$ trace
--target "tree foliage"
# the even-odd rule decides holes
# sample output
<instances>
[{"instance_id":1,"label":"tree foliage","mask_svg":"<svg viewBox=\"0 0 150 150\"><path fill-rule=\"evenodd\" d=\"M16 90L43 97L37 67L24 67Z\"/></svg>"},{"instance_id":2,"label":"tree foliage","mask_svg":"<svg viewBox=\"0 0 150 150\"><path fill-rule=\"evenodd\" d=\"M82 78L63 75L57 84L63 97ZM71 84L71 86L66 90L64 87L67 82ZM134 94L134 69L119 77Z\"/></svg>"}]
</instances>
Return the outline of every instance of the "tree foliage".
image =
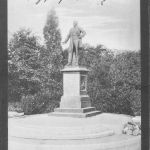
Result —
<instances>
[{"instance_id":1,"label":"tree foliage","mask_svg":"<svg viewBox=\"0 0 150 150\"><path fill-rule=\"evenodd\" d=\"M43 81L45 85L45 88L49 90L49 92L53 94L52 98L56 96L58 99L57 95L61 96L62 90L62 76L60 70L61 70L63 66L62 63L63 59L61 43L61 35L60 30L58 26L58 18L56 15L55 9L54 11L53 9L48 13L47 18L47 20L45 25L43 31L45 42L45 47L41 52L40 57L42 64L42 73L45 77Z\"/></svg>"},{"instance_id":2,"label":"tree foliage","mask_svg":"<svg viewBox=\"0 0 150 150\"><path fill-rule=\"evenodd\" d=\"M54 51L56 52L60 52L61 50L61 37L60 30L58 26L58 18L54 9L51 9L47 16L47 20L43 30L43 33L45 41L46 47L50 52Z\"/></svg>"},{"instance_id":3,"label":"tree foliage","mask_svg":"<svg viewBox=\"0 0 150 150\"><path fill-rule=\"evenodd\" d=\"M31 31L24 29L20 30L14 34L12 38L9 43L9 92L10 100L16 101L20 101L23 97L27 97L23 99L27 102L23 102L24 109L31 108L27 106L33 105L32 100L33 102L33 97L37 97L41 94L40 98L44 98L43 94L49 93L46 99L47 101L41 99L38 104L36 101L37 107L41 106L41 110L44 106L46 110L50 101L56 100L58 104L62 93L62 76L60 71L62 67L62 63L63 59L61 43L61 34L58 25L58 19L54 10L51 10L48 14L46 23L43 29L43 33L45 41L45 45L40 45L38 42L38 38L31 33ZM30 112L36 113L37 108ZM40 105L40 101L43 104L43 105ZM12 98L12 94L13 96L15 98ZM34 109L36 107L31 107ZM34 104L35 106L35 101Z\"/></svg>"},{"instance_id":4,"label":"tree foliage","mask_svg":"<svg viewBox=\"0 0 150 150\"><path fill-rule=\"evenodd\" d=\"M88 77L88 92L92 101L93 106L94 106L101 111L106 112L122 113L126 114L135 115L140 115L140 111L141 105L140 98L141 92L140 94L141 83L140 56L140 52L129 51L118 54L115 57L114 53L100 45L96 47L85 46L81 52L80 50L80 59L81 65L83 65L87 66L90 70Z\"/></svg>"},{"instance_id":5,"label":"tree foliage","mask_svg":"<svg viewBox=\"0 0 150 150\"><path fill-rule=\"evenodd\" d=\"M14 100L19 100L22 94L28 95L26 94L32 94L36 93L39 89L41 84L40 83L38 76L38 70L41 68L40 63L38 58L40 49L40 45L38 43L38 38L31 34L31 31L23 29L21 29L13 35L13 37L10 41L8 47L8 53L9 57L8 66L8 76L9 84L8 88L9 96L9 101Z\"/></svg>"}]
</instances>

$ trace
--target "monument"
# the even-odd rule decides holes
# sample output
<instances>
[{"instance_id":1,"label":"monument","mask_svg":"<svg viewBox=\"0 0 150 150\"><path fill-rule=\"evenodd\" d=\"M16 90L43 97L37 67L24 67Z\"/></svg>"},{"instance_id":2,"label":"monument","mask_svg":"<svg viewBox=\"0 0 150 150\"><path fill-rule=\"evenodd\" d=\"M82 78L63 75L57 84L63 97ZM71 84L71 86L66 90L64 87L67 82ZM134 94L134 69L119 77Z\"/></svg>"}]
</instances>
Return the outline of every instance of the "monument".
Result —
<instances>
[{"instance_id":1,"label":"monument","mask_svg":"<svg viewBox=\"0 0 150 150\"><path fill-rule=\"evenodd\" d=\"M91 106L91 101L87 93L87 78L89 70L85 67L83 67L79 66L79 49L83 50L82 49L82 38L87 34L84 30L79 27L77 21L73 21L73 28L71 28L67 36L67 37L63 43L64 44L68 42L69 39L70 41L70 42L68 50L68 62L67 64L62 71L63 75L63 95L61 98L60 107L55 109L53 115L69 116L74 117L87 117L95 115L100 113L100 112L95 110L95 108Z\"/></svg>"},{"instance_id":2,"label":"monument","mask_svg":"<svg viewBox=\"0 0 150 150\"><path fill-rule=\"evenodd\" d=\"M85 35L85 31L82 30L78 27L77 22L74 22L74 27L70 31L64 43L65 43L70 39L68 63L62 71L63 75L63 95L61 98L60 107L55 109L54 113L25 116L18 118L9 118L9 140L8 144L9 150L28 150L26 149L35 150L88 150L140 150L140 136L134 136L122 134L122 130L127 131L126 128L124 130L124 125L129 122L132 122L132 117L127 115L119 114L103 113L99 114L100 112L95 110L95 108L91 106L91 102L89 97L87 93L87 78L89 70L87 68L79 66L78 57L78 51L81 47L81 43L82 39Z\"/></svg>"}]
</instances>

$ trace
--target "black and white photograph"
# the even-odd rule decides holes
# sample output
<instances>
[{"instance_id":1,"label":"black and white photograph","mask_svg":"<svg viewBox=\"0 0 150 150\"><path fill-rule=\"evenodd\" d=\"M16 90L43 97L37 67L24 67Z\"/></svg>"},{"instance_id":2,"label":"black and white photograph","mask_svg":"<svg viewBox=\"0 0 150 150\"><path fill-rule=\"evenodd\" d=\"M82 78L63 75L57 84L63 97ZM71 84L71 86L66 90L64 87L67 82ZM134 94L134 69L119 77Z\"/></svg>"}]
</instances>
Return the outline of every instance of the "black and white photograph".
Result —
<instances>
[{"instance_id":1,"label":"black and white photograph","mask_svg":"<svg viewBox=\"0 0 150 150\"><path fill-rule=\"evenodd\" d=\"M141 28L140 5L140 0L7 0L7 16L8 20L7 24L8 48L8 137L8 150L141 150Z\"/></svg>"}]
</instances>

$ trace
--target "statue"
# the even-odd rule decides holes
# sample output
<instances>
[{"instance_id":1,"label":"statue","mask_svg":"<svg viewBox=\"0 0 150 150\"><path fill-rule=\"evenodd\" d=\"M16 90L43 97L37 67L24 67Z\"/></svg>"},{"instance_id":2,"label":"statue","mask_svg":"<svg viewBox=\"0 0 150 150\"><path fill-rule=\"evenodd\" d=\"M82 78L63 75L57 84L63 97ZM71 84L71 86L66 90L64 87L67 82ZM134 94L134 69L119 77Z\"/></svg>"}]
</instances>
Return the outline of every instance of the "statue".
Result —
<instances>
[{"instance_id":1,"label":"statue","mask_svg":"<svg viewBox=\"0 0 150 150\"><path fill-rule=\"evenodd\" d=\"M86 32L79 27L78 28L78 23L79 22L75 21L73 23L73 28L71 28L68 35L67 36L67 37L63 43L63 44L67 43L70 38L70 44L68 50L68 62L67 66L78 66L79 64L78 60L79 62L78 50L81 48L82 44L82 38L85 36Z\"/></svg>"}]
</instances>

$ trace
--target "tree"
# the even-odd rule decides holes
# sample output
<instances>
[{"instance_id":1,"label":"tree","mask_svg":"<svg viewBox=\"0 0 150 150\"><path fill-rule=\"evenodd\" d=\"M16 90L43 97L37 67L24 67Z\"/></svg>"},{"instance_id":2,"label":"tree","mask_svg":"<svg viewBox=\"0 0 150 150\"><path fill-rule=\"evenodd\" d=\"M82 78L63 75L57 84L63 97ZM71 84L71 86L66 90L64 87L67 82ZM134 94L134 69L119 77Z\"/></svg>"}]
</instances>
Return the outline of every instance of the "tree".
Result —
<instances>
[{"instance_id":1,"label":"tree","mask_svg":"<svg viewBox=\"0 0 150 150\"><path fill-rule=\"evenodd\" d=\"M140 89L141 85L140 60L140 53L138 52L126 52L119 54L116 56L109 50L101 45L99 45L96 47L92 47L86 44L82 50L80 50L80 64L85 66L89 68L90 70L89 74L88 75L88 93L90 96L92 103L93 107L94 106L99 110L103 112L121 113L125 114L134 115L140 115L141 107L141 94Z\"/></svg>"},{"instance_id":2,"label":"tree","mask_svg":"<svg viewBox=\"0 0 150 150\"><path fill-rule=\"evenodd\" d=\"M61 47L61 35L60 30L58 26L58 18L54 9L51 9L47 16L46 24L45 25L43 31L45 41L46 47L50 52L54 51L56 52L60 52L62 48Z\"/></svg>"},{"instance_id":3,"label":"tree","mask_svg":"<svg viewBox=\"0 0 150 150\"><path fill-rule=\"evenodd\" d=\"M104 109L102 109L103 105L107 104L102 101L105 100L106 94L107 89L111 87L109 77L109 70L113 60L113 53L102 45L98 45L97 47L92 47L88 45L85 45L83 49L79 51L80 55L80 61L81 65L83 65L89 68L90 71L88 75L88 93L91 99L93 105L98 109L102 111L104 111ZM104 93L105 91L105 95Z\"/></svg>"},{"instance_id":4,"label":"tree","mask_svg":"<svg viewBox=\"0 0 150 150\"><path fill-rule=\"evenodd\" d=\"M118 106L117 107L120 113L126 113L132 115L140 115L141 107L141 71L140 52L131 52L127 51L120 54L119 54L115 57L110 69L110 81L113 88L113 92L116 98L114 100Z\"/></svg>"},{"instance_id":5,"label":"tree","mask_svg":"<svg viewBox=\"0 0 150 150\"><path fill-rule=\"evenodd\" d=\"M38 42L38 38L36 36L32 35L31 31L26 29L22 29L14 33L14 34L8 45L8 54L9 58L8 65L8 85L9 83L8 89L9 101L20 101L22 95L34 94L38 92L40 89L40 81L38 77L38 70L41 68L40 63L38 57L39 59L40 46Z\"/></svg>"},{"instance_id":6,"label":"tree","mask_svg":"<svg viewBox=\"0 0 150 150\"><path fill-rule=\"evenodd\" d=\"M43 75L42 83L43 82L45 86L44 89L48 90L51 95L51 99L59 101L62 94L62 75L60 71L61 70L63 66L62 65L63 59L61 43L61 35L60 30L58 26L58 18L54 9L53 9L48 13L46 23L44 27L43 31L45 42L45 48L43 48L40 55L40 59L42 63L42 69L41 71Z\"/></svg>"},{"instance_id":7,"label":"tree","mask_svg":"<svg viewBox=\"0 0 150 150\"><path fill-rule=\"evenodd\" d=\"M62 67L63 59L61 43L61 36L60 31L58 27L58 19L54 10L51 10L48 14L46 23L43 30L44 37L45 41L45 45L42 46L38 44L38 38L30 33L32 32L28 30L21 30L14 34L13 38L9 43L9 54L10 58L9 63L9 81L10 87L9 89L10 93L9 95L11 99L12 93L16 96L18 92L18 100L23 99L21 100L23 107L23 109L26 114L39 113L53 111L54 107L58 106L60 98L62 94L62 75L60 71Z\"/></svg>"}]
</instances>

